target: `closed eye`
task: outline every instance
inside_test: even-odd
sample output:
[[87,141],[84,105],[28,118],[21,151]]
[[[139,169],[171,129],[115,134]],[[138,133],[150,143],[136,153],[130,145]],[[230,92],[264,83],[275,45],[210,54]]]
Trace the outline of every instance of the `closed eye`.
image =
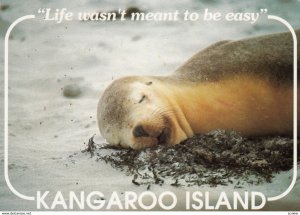
[[138,103],[142,103],[146,98],[146,96],[144,94],[141,99],[140,99]]

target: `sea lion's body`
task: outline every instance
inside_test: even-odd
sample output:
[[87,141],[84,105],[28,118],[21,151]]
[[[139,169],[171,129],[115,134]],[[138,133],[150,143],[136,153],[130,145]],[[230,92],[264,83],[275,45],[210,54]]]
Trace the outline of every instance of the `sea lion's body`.
[[[98,105],[98,120],[100,131],[109,143],[134,148],[141,148],[163,143],[176,144],[187,138],[197,134],[206,133],[214,129],[226,129],[235,130],[246,136],[277,135],[292,135],[293,127],[293,42],[291,33],[282,33],[235,41],[221,41],[196,54],[182,66],[169,76],[136,76],[126,77],[115,81],[106,89]],[[296,31],[299,38],[300,31]]]

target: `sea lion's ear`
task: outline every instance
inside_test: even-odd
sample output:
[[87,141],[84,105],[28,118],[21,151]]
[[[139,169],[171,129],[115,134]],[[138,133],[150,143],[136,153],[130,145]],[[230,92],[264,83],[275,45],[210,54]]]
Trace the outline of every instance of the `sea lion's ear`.
[[152,83],[152,81],[147,82],[144,84],[148,85],[151,85]]

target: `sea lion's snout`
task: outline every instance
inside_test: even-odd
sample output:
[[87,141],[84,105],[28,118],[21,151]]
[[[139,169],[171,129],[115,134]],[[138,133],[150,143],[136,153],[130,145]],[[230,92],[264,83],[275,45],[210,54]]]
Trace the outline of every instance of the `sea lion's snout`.
[[[168,132],[169,130],[164,123],[165,122],[161,122],[160,126],[157,125],[157,123],[153,123],[152,125],[148,126],[148,129],[145,129],[143,125],[140,124],[134,127],[132,133],[134,138],[135,138],[134,142],[138,142],[136,144],[138,149],[140,145],[143,145],[143,143],[147,138],[153,141],[150,141],[153,143],[149,144],[149,146],[153,145],[168,144],[168,137],[170,133]],[[139,143],[141,139],[142,143]]]
[[133,130],[133,136],[137,138],[138,137],[148,137],[149,135],[144,129],[142,125],[137,125]]

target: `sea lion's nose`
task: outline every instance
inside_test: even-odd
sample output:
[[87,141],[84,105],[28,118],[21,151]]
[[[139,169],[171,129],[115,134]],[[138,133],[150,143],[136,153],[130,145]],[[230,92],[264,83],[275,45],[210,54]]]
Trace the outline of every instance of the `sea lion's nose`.
[[142,125],[137,125],[133,130],[133,136],[136,137],[148,137],[149,135],[144,129]]

